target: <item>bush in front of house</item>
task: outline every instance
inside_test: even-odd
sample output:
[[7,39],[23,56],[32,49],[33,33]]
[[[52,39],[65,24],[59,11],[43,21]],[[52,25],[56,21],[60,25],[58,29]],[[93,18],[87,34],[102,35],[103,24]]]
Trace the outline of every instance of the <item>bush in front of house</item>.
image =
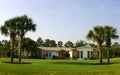
[[63,50],[59,50],[61,51],[58,51],[59,55],[59,58],[62,59],[70,59],[70,55],[68,51]]
[[53,54],[52,59],[58,59],[59,57],[54,55]]
[[75,60],[77,59],[77,56],[75,55],[73,55],[72,59]]

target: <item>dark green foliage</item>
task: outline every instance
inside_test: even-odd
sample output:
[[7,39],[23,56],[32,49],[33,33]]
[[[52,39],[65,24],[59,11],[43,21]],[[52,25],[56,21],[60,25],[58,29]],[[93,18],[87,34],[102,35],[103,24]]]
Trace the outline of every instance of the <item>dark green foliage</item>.
[[81,40],[79,41],[77,41],[75,45],[76,48],[79,47],[87,45],[87,43],[85,41]]
[[59,50],[61,51],[58,51],[60,57],[58,58],[63,59],[68,59],[70,56],[69,52],[64,50]]
[[59,59],[59,57],[54,55],[53,55],[52,59]]
[[70,48],[74,48],[74,43],[70,41],[69,41],[65,43],[64,46]]
[[63,47],[63,42],[62,41],[58,41],[57,47],[58,46],[59,47]]
[[98,48],[96,47],[98,46],[93,43],[89,43],[90,46],[94,48]]
[[24,38],[23,41],[23,54],[25,50],[26,52],[27,50],[27,56],[23,55],[24,56],[22,57],[29,58],[29,55],[28,55],[31,51],[31,57],[34,57],[34,53],[36,52],[37,48],[37,43],[33,40],[29,38]]
[[50,45],[50,39],[46,39],[44,43],[43,44],[44,47],[50,47],[49,43]]
[[9,41],[5,40],[1,40],[3,41],[0,41],[0,57],[8,57],[9,55],[10,49],[10,45]]
[[44,43],[43,41],[43,46],[46,47],[57,47],[56,41],[54,40],[46,39]]
[[111,48],[112,46],[111,51],[111,57],[120,57],[120,44],[117,42],[116,42],[113,44],[112,44]]
[[57,45],[55,40],[50,40],[50,47],[57,47]]
[[75,60],[77,59],[77,56],[75,55],[73,55],[72,59]]
[[41,37],[39,37],[36,42],[37,42],[38,47],[39,46],[43,46],[43,41]]

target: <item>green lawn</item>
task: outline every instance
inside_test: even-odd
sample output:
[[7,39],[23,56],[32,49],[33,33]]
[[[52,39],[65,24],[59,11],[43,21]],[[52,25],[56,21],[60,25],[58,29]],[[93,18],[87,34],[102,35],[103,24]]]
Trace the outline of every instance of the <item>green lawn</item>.
[[[0,58],[0,75],[120,75],[120,58],[115,58],[110,61],[115,63],[117,64],[105,65],[91,65],[91,63],[97,63],[100,61],[98,60],[49,60],[33,59],[23,59],[24,62],[30,62],[33,64],[10,64],[2,63],[2,61],[7,61],[10,59],[8,58]],[[105,59],[104,62],[106,61]],[[17,60],[16,58],[15,60]]]

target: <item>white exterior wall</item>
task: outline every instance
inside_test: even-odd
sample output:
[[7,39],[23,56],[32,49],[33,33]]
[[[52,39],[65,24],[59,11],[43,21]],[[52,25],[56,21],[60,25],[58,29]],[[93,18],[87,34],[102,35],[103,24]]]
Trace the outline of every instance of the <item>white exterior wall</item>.
[[[42,57],[44,57],[44,56],[47,52],[51,52],[51,57],[48,57],[50,60],[53,56],[59,56],[58,52],[56,51],[43,51],[42,53]],[[46,58],[47,58],[47,57],[46,57]]]
[[55,56],[59,56],[59,53],[55,51],[52,51],[52,57],[54,55]]
[[88,56],[87,52],[90,51],[90,57],[92,57],[91,52],[92,51],[94,50],[90,48],[78,48],[77,51],[83,51],[83,58],[76,58],[79,59],[83,59],[88,58]]
[[73,55],[72,56],[72,51],[69,51],[70,57],[71,59]]
[[[93,48],[90,47],[79,47],[79,48],[77,48],[77,53],[78,51],[82,51],[83,52],[83,57],[81,58],[81,52],[79,52],[79,58],[76,59],[85,59],[85,58],[88,58],[88,51],[90,51],[90,53],[89,53],[89,58],[91,58],[93,56],[91,55],[92,53],[91,53],[93,51]],[[42,51],[42,58],[46,57],[45,58],[47,58],[50,59],[53,58],[53,56],[58,56],[59,57],[59,53],[57,51]],[[72,58],[73,57],[73,51],[71,50],[69,51],[69,54],[70,54],[70,58]],[[48,56],[43,56],[46,55],[47,52],[49,54],[50,53],[50,56],[49,55]],[[78,54],[78,53],[77,54]]]

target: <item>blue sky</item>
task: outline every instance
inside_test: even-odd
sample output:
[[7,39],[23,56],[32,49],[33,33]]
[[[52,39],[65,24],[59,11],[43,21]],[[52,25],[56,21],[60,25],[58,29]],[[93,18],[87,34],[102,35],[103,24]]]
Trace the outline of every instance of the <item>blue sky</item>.
[[[120,37],[120,9],[120,0],[0,0],[0,25],[3,25],[5,20],[7,20],[16,16],[20,16],[25,14],[32,18],[35,24],[36,22],[37,26],[37,29],[35,33],[31,32],[27,33],[27,35],[26,36],[31,38],[35,40],[39,37],[41,37],[44,39],[48,39],[46,38],[57,40],[55,41],[59,41],[60,40],[65,42],[69,40],[73,42],[75,42],[78,40],[86,40],[86,35],[90,29],[91,29],[96,25],[111,25],[118,29],[118,34]],[[4,36],[0,34],[0,40],[5,39],[9,39],[9,37],[7,38]],[[120,42],[120,40],[114,40],[119,42]]]

